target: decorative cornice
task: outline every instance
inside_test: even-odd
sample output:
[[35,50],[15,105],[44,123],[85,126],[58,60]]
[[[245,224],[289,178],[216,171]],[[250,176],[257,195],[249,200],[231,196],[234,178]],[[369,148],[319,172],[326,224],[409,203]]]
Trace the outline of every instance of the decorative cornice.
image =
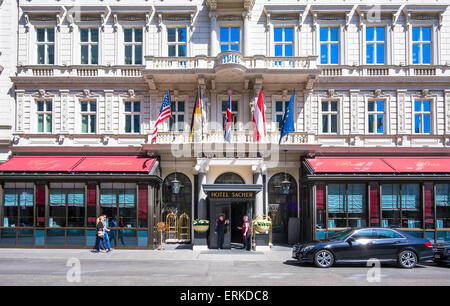
[[49,93],[44,89],[39,89],[38,91],[33,94],[32,93],[32,97],[34,97],[40,99],[45,99],[54,97],[53,95]]

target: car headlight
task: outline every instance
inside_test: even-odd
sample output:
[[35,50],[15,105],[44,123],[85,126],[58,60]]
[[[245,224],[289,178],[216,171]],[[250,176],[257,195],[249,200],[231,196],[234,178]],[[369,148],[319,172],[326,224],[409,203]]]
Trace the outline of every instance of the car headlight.
[[307,246],[303,248],[302,251],[303,252],[307,252],[313,249],[315,247],[311,246]]

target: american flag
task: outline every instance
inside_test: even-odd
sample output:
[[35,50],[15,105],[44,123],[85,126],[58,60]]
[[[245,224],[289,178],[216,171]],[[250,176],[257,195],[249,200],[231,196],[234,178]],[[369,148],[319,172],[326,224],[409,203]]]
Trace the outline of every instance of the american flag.
[[227,107],[226,116],[226,120],[225,137],[225,141],[230,142],[231,142],[231,134],[232,116],[232,91],[230,88],[229,95],[229,99]]
[[171,110],[170,94],[170,90],[168,90],[162,104],[159,115],[155,124],[155,126],[153,132],[151,144],[155,143],[157,138],[158,128],[159,123],[160,123],[172,117]]

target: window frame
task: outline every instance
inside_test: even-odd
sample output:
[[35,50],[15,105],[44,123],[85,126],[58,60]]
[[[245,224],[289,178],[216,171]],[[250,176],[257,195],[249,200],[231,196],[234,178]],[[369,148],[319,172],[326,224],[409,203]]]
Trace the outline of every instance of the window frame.
[[[341,114],[341,110],[342,100],[337,98],[332,98],[330,99],[321,99],[319,102],[319,134],[322,135],[339,135],[341,130],[341,117],[340,119]],[[331,120],[330,120],[332,115],[337,115],[337,131],[335,132],[331,132]],[[323,115],[327,115],[329,120],[328,128],[328,132],[323,132]],[[337,102],[337,111],[331,111],[331,102]],[[322,103],[328,103],[328,110],[324,112],[322,109]]]
[[[434,64],[435,60],[435,56],[434,52],[435,48],[434,43],[435,39],[434,38],[435,27],[434,24],[427,24],[420,23],[416,24],[411,24],[409,28],[409,32],[410,42],[409,46],[410,52],[410,61],[411,65],[415,65],[419,66],[422,65],[429,66]],[[430,44],[430,63],[423,63],[423,45]],[[419,63],[414,63],[413,47],[418,44],[420,46]],[[423,28],[430,28],[430,41],[423,41]],[[414,41],[413,32],[414,34],[414,28],[420,28],[420,41]]]
[[[97,99],[85,99],[79,101],[80,111],[80,117],[81,121],[80,132],[83,134],[97,134],[98,132],[98,103]],[[83,132],[83,118],[84,116],[88,116],[88,130],[87,132]],[[90,118],[94,115],[96,119],[95,126],[95,131],[91,131],[91,122],[92,118]],[[82,106],[83,102],[88,104],[88,111],[83,111]],[[91,110],[91,103],[95,103],[96,105],[96,110],[94,111]]]
[[[124,110],[123,113],[125,121],[124,122],[124,126],[123,130],[125,134],[131,134],[140,135],[142,132],[142,113],[143,115],[142,106],[143,105],[142,100],[124,100],[123,103]],[[127,116],[131,116],[131,132],[127,132],[126,129],[126,124]],[[134,128],[134,124],[135,116],[139,116],[139,130],[137,133]],[[135,112],[135,103],[139,103],[140,107],[139,112]],[[131,103],[131,111],[126,111],[126,103]]]
[[[87,203],[86,190],[83,182],[83,187],[80,186],[75,188],[64,186],[64,184],[72,184],[70,183],[63,183],[62,187],[52,187],[50,183],[48,190],[48,204],[47,202],[48,210],[48,223],[52,217],[50,213],[50,196],[52,191],[55,190],[62,191],[64,195],[65,201],[64,205],[65,211],[65,226],[60,226],[53,227],[49,223],[47,227],[51,229],[57,229],[78,228],[83,229],[87,227]],[[74,226],[76,227],[69,226],[69,216],[70,218],[69,209],[69,203],[68,198],[69,192],[78,191],[82,191],[83,199],[83,208],[84,210],[82,219],[83,219],[83,226]],[[75,182],[74,186],[77,184]]]
[[[130,66],[143,65],[144,63],[144,50],[145,42],[144,44],[145,38],[144,40],[145,33],[144,28],[140,26],[125,26],[122,28],[123,42],[123,52],[124,50],[123,57],[124,65]],[[127,63],[126,60],[126,52],[127,46],[131,46],[132,48],[132,52],[131,57],[132,63]],[[136,46],[140,46],[141,48],[141,63],[136,63]],[[130,42],[126,42],[125,39],[125,31],[128,30],[132,30],[132,41]],[[136,42],[136,30],[141,30],[142,32],[142,41],[140,42]]]
[[[369,24],[371,25],[366,25],[364,28],[364,39],[365,43],[364,45],[365,51],[364,53],[365,61],[364,61],[366,65],[385,65],[389,62],[387,61],[388,57],[388,34],[387,27],[384,25]],[[378,45],[383,43],[384,47],[384,59],[383,63],[377,63],[377,56],[378,54],[377,49],[377,45]],[[368,45],[372,45],[374,46],[373,53],[373,63],[368,63],[367,52],[368,48]],[[376,28],[383,28],[384,32],[384,40],[382,41],[378,41],[377,38]],[[372,41],[368,41],[367,38],[367,29],[370,28],[374,28],[374,40]]]
[[[430,98],[417,98],[415,96],[412,100],[412,131],[414,135],[433,135],[434,133],[434,113],[435,115],[434,106],[435,104],[434,99]],[[428,133],[424,132],[423,133],[424,123],[423,116],[425,115],[429,115],[430,119],[429,120],[429,124],[430,124]],[[418,115],[421,117],[421,121],[420,131],[416,133],[416,115]],[[429,112],[423,111],[423,102],[426,101],[430,102],[430,108]],[[421,110],[416,112],[415,105],[417,101],[421,101]]]
[[[57,61],[57,53],[56,55],[57,47],[56,49],[57,34],[56,27],[53,25],[40,25],[35,27],[35,40],[36,60],[36,64],[39,65],[56,65]],[[44,59],[43,63],[39,63],[39,46],[44,46]],[[48,62],[48,49],[49,45],[53,47],[53,63]],[[38,38],[38,31],[44,29],[44,41],[39,41]],[[53,41],[48,41],[48,30],[51,30],[49,29],[53,30]]]
[[[166,28],[166,38],[165,40],[167,44],[167,56],[172,58],[184,57],[188,57],[188,40],[189,30],[187,26],[185,25],[168,25]],[[186,35],[186,41],[184,42],[179,42],[178,39],[178,29],[181,29],[182,27],[185,31]],[[175,36],[175,42],[173,42],[169,41],[169,29],[176,29]],[[179,56],[179,49],[178,51],[179,46],[181,46],[184,45],[185,47],[185,53],[187,53],[183,56]],[[175,46],[175,55],[171,56],[169,52],[169,47],[171,46]]]
[[[240,106],[239,99],[234,99],[232,96],[232,122],[231,131],[234,132],[238,131],[239,129],[240,116],[239,107]],[[222,122],[221,126],[223,131],[225,131],[226,123],[226,111],[227,110],[223,111],[223,103],[229,103],[228,98],[227,100],[221,99],[220,102],[220,112],[222,120]],[[236,103],[237,107],[236,111],[233,110],[233,104]]]
[[[294,57],[295,55],[295,41],[296,43],[295,35],[296,31],[295,30],[295,26],[293,25],[289,25],[277,24],[272,27],[273,35],[272,43],[274,52],[273,53],[275,57]],[[285,29],[288,29],[286,28],[292,29],[292,41],[288,42],[286,42],[285,37]],[[275,29],[282,29],[282,41],[277,42],[276,40],[275,42]],[[288,56],[286,54],[286,45],[291,45],[292,49],[292,55]],[[282,55],[276,55],[276,48],[277,44],[282,46]]]
[[[81,65],[99,65],[100,63],[100,50],[101,42],[100,44],[101,39],[100,38],[101,32],[99,27],[97,26],[80,26],[79,29],[79,38],[78,42],[80,47],[79,48],[80,52],[79,61]],[[82,47],[84,46],[88,46],[88,58],[87,63],[82,63]],[[92,63],[92,48],[93,46],[97,46],[97,63]],[[81,31],[84,30],[88,30],[88,40],[87,42],[83,42],[81,38]],[[92,30],[97,30],[98,32],[98,38],[97,42],[93,42],[92,39]]]
[[[377,98],[375,99],[368,99],[366,105],[366,133],[370,135],[382,135],[387,134],[387,111],[386,113],[387,105],[387,100],[385,99],[381,99]],[[370,132],[370,122],[369,117],[374,115],[376,120],[378,116],[379,115],[383,115],[383,132],[378,132],[377,124],[377,120],[372,121],[374,125],[373,128],[373,132]],[[377,102],[379,102],[382,101],[384,105],[384,111],[382,112],[378,111],[378,106]],[[374,102],[374,107],[375,105],[374,111],[370,111],[369,108],[369,103],[372,103],[370,102]]]
[[[174,132],[184,132],[186,127],[186,114],[187,106],[188,104],[186,99],[179,97],[181,98],[171,98],[171,108],[172,116],[169,120],[169,124],[168,125],[169,131]],[[178,117],[179,116],[182,115],[184,119],[183,120],[183,125],[180,129]],[[178,104],[182,102],[183,104],[184,102],[184,111],[178,111]],[[172,129],[173,125],[174,123],[176,128],[177,127],[179,128],[177,129]],[[174,104],[176,105],[175,109],[173,108]]]
[[[54,131],[54,118],[53,114],[54,108],[54,103],[53,99],[37,99],[36,101],[35,99],[36,113],[35,111],[36,117],[36,132],[39,134],[52,134]],[[43,132],[39,131],[39,116],[43,114]],[[50,131],[47,131],[47,122],[46,118],[49,114],[51,117],[50,123],[51,121]],[[39,111],[39,103],[43,103],[44,107],[44,111]],[[47,108],[49,102],[50,103],[52,108],[50,112]]]
[[[225,52],[229,51],[236,52],[241,52],[242,44],[241,45],[242,37],[242,29],[240,25],[225,24],[219,26],[219,48],[220,52]],[[232,43],[231,38],[231,29],[234,28],[238,28],[239,32],[239,39],[237,42],[233,41]],[[222,29],[223,29],[226,28],[228,33],[228,42],[222,42],[222,36],[221,38]],[[231,45],[236,45],[238,46],[238,50],[231,50]],[[222,51],[222,47],[223,45],[228,46],[228,50]]]
[[[329,66],[336,65],[334,66],[342,65],[343,59],[342,41],[341,41],[343,36],[342,33],[342,26],[338,24],[323,24],[318,27],[318,38],[317,36],[318,43],[319,65],[331,65]],[[331,45],[335,45],[336,43],[338,46],[338,62],[336,63],[331,63]],[[327,63],[322,63],[321,58],[322,60],[322,45],[328,45]],[[337,28],[339,37],[337,42],[333,41],[330,41],[331,37],[331,29],[333,28]],[[327,28],[328,30],[328,40],[326,41],[321,41],[320,34],[322,28]]]

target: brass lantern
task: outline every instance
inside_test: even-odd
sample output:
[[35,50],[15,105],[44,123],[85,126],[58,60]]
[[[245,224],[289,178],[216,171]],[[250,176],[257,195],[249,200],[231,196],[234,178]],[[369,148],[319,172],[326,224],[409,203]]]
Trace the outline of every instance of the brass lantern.
[[179,194],[180,192],[181,187],[181,183],[180,181],[176,179],[176,174],[174,180],[171,181],[171,186],[173,195],[174,194]]
[[284,179],[286,180],[282,181],[281,186],[281,193],[284,195],[288,195],[289,193],[291,183],[286,178]]

